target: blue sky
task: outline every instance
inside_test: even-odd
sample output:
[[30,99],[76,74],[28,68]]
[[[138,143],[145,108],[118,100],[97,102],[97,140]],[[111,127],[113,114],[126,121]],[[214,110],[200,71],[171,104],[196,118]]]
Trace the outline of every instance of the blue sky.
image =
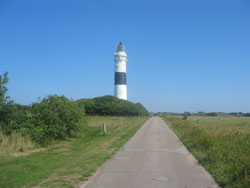
[[192,111],[221,111],[228,112],[237,111],[250,112],[250,1],[246,0],[178,0],[174,1],[162,0],[105,0],[4,0],[0,0],[0,74],[8,70],[10,81],[8,85],[9,90],[8,94],[18,103],[27,104],[37,101],[37,98],[52,94],[64,95],[72,99],[89,98],[111,94],[113,95],[114,71],[113,55],[116,49],[116,45],[121,41],[125,44],[128,56],[127,69],[128,99],[134,102],[140,102],[152,112],[163,111],[175,112]]

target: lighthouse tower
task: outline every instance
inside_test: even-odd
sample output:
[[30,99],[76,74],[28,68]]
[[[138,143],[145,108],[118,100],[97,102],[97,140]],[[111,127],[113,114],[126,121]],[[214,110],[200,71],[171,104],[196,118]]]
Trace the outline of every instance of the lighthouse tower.
[[115,81],[114,92],[114,96],[115,96],[120,99],[127,100],[127,93],[126,76],[126,71],[127,55],[125,51],[125,46],[120,42],[117,47],[117,51],[114,53],[115,69]]

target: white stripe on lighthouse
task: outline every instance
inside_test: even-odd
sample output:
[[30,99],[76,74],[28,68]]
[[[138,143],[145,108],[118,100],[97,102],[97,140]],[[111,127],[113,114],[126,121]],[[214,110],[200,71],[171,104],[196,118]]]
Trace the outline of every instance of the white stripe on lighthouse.
[[120,99],[127,100],[127,85],[115,85],[115,96]]
[[115,65],[115,72],[126,72],[126,61],[122,60],[124,61],[118,61]]

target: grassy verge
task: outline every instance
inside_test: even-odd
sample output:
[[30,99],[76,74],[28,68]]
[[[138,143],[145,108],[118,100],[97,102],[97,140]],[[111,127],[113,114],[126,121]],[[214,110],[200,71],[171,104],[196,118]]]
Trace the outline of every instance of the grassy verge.
[[[17,187],[34,187],[32,186],[41,187],[73,187],[79,183],[86,180],[92,174],[124,144],[141,126],[148,118],[128,117],[123,117],[122,126],[120,117],[88,117],[89,126],[83,126],[77,138],[72,139],[58,143],[54,146],[50,146],[47,150],[40,152],[34,153],[24,157],[16,157],[12,155],[0,155],[0,186],[5,188],[10,187],[12,188]],[[103,122],[107,127],[107,135],[103,136],[102,127]]]
[[162,117],[174,131],[191,152],[192,152],[202,165],[214,176],[216,180],[222,187],[229,188],[250,188],[250,118],[232,117],[189,117],[188,120],[183,120],[179,117],[167,116]]

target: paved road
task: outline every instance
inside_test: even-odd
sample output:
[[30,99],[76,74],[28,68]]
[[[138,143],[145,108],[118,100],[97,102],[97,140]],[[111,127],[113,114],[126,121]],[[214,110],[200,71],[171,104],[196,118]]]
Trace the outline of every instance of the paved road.
[[121,150],[98,171],[96,175],[91,178],[82,188],[217,188],[218,186],[207,172],[200,166],[192,155],[187,150],[170,128],[166,124],[163,120],[158,117],[152,117],[147,121],[129,141],[125,144]]

